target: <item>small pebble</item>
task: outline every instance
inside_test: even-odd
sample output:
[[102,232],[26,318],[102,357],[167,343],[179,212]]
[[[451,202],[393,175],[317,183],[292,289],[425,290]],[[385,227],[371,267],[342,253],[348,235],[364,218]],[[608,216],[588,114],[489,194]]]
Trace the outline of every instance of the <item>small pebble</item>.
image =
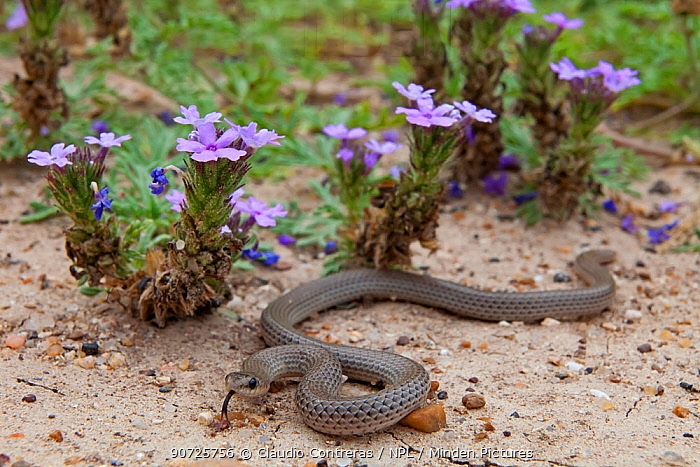
[[663,180],[659,179],[654,182],[648,191],[651,194],[657,194],[666,195],[671,193],[671,188],[669,184]]
[[622,377],[618,375],[614,374],[611,374],[608,378],[608,380],[612,383],[619,383],[622,381]]
[[26,341],[26,336],[22,335],[12,334],[6,337],[5,346],[15,350],[23,347]]
[[159,392],[164,393],[168,393],[172,391],[174,387],[170,386],[167,385],[159,388]]
[[679,405],[673,408],[673,414],[680,418],[686,418],[688,417],[690,413],[689,409],[686,408],[682,406]]
[[691,433],[686,433],[688,432],[682,434],[682,436],[686,438],[694,438],[694,435]]
[[404,346],[409,344],[410,342],[410,338],[407,336],[400,336],[397,340],[396,344],[400,346]]
[[152,369],[149,369],[145,370],[140,370],[139,373],[140,375],[147,376],[156,376],[156,371]]
[[592,395],[598,398],[609,400],[611,400],[610,399],[609,395],[602,391],[594,389],[590,390],[590,391]]
[[89,357],[79,358],[75,360],[75,361],[78,366],[84,369],[90,369],[94,368],[96,364],[96,360],[94,356],[87,356]]
[[565,362],[565,367],[574,372],[579,372],[585,368],[585,366],[576,362],[571,361],[566,363]]
[[336,463],[338,466],[339,467],[347,467],[351,464],[351,460],[349,458],[345,458],[344,457],[336,459]]
[[401,424],[426,433],[431,433],[436,432],[447,426],[446,417],[444,407],[440,404],[431,404],[416,410],[411,413],[400,422]]
[[505,437],[509,437],[511,436],[511,432],[507,430],[503,431],[504,438]]
[[32,403],[36,401],[37,399],[36,395],[32,394],[28,394],[22,397],[22,401],[28,403]]
[[174,405],[170,404],[166,404],[163,408],[166,412],[170,413],[174,413],[178,410],[177,409]]
[[99,348],[99,344],[95,342],[91,342],[87,343],[87,342],[82,344],[81,350],[88,356],[93,356],[98,354]]
[[652,351],[652,349],[651,344],[647,343],[645,343],[638,346],[637,349],[640,353],[647,353]]
[[542,326],[547,327],[551,327],[556,326],[561,324],[561,322],[555,319],[547,317],[539,324]]
[[132,420],[131,422],[134,427],[143,429],[148,428],[148,424],[144,421],[140,419],[134,419],[136,420]]
[[479,382],[479,379],[477,377],[473,376],[469,378],[468,381],[469,382],[473,384],[475,384]]
[[509,415],[509,416],[515,418],[521,418],[518,412],[514,412]]
[[468,409],[476,409],[484,407],[487,404],[483,395],[474,393],[463,395],[462,400],[462,404]]
[[636,321],[640,320],[643,316],[643,313],[639,310],[631,309],[627,309],[629,310],[626,310],[624,315],[625,319],[632,322],[632,321]]
[[448,394],[447,392],[443,390],[444,391],[439,391],[436,396],[440,400],[444,400],[448,398]]
[[572,281],[570,280],[572,280],[570,276],[564,273],[560,272],[557,272],[553,277],[553,281],[556,283],[567,283]]
[[50,439],[51,439],[59,443],[63,441],[63,436],[61,431],[57,430],[55,430],[48,435]]
[[178,364],[178,368],[182,371],[187,371],[190,367],[190,361],[186,359],[184,360],[183,360]]
[[211,425],[214,419],[213,415],[209,412],[202,412],[198,414],[198,419],[197,417],[198,422],[202,425],[207,426]]
[[602,328],[607,330],[615,332],[620,330],[619,329],[618,326],[613,323],[609,322],[603,322],[601,325]]
[[109,366],[113,368],[118,368],[125,367],[126,365],[126,360],[124,355],[119,352],[113,352],[108,361]]

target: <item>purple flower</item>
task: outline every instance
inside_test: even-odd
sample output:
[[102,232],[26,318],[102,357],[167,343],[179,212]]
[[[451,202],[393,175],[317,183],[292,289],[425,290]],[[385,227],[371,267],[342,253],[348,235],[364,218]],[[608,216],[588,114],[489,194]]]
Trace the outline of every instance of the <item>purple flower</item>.
[[67,156],[75,152],[76,148],[73,144],[66,147],[64,143],[57,143],[52,146],[50,152],[35,150],[28,154],[27,158],[28,162],[41,166],[46,166],[55,165],[59,167],[63,167],[66,165],[72,165],[71,161],[67,159]]
[[114,133],[111,132],[107,133],[101,133],[98,139],[92,136],[88,136],[83,139],[88,144],[97,144],[103,148],[107,148],[116,146],[120,147],[122,142],[126,141],[131,139],[131,135],[126,135],[116,138]]
[[200,118],[200,114],[196,105],[191,105],[187,108],[181,105],[180,108],[181,112],[184,117],[177,117],[173,118],[174,121],[181,124],[189,124],[198,127],[205,124],[220,122],[222,114],[218,112],[214,112],[207,114],[204,118]]
[[278,239],[279,243],[285,246],[291,246],[297,243],[297,239],[287,234],[283,234],[278,237]]
[[550,62],[550,69],[558,74],[558,79],[569,81],[575,79],[583,79],[587,76],[587,72],[584,70],[578,69],[567,57],[563,57],[559,63]]
[[349,164],[350,160],[354,157],[354,152],[350,149],[346,147],[342,147],[336,155],[336,157],[342,159],[345,164]]
[[157,167],[149,173],[153,180],[149,185],[152,194],[156,195],[160,195],[165,191],[165,187],[169,182],[162,167]]
[[94,197],[97,203],[92,204],[90,209],[94,211],[95,218],[99,221],[101,219],[104,209],[111,211],[113,207],[111,207],[113,200],[108,199],[109,190],[106,185],[102,190],[97,191],[97,184],[93,182]]
[[246,259],[255,260],[261,257],[262,257],[262,253],[253,248],[254,249],[246,249],[242,250],[241,254],[242,258]]
[[382,143],[374,139],[371,139],[365,143],[365,147],[371,151],[364,154],[364,162],[367,169],[372,169],[376,164],[382,155],[385,155],[395,151],[403,145],[387,141]]
[[544,20],[555,25],[560,29],[578,29],[583,25],[583,21],[580,19],[573,19],[569,20],[563,13],[557,12],[547,15],[543,15]]
[[658,211],[663,213],[668,212],[674,212],[681,206],[686,203],[677,203],[669,200],[665,200],[658,204]]
[[618,214],[618,209],[613,199],[608,199],[602,203],[603,208],[610,213],[614,214]]
[[632,234],[637,232],[638,228],[634,223],[634,215],[632,214],[627,214],[629,215],[625,216],[621,222],[621,228],[625,231]]
[[329,255],[334,253],[338,251],[338,249],[337,242],[333,240],[328,240],[324,248],[324,254]]
[[268,207],[267,204],[251,196],[249,196],[248,200],[239,200],[235,202],[235,207],[238,211],[250,214],[250,215],[260,227],[271,227],[276,225],[275,217],[284,217],[287,213],[282,204],[278,204],[273,207]]
[[361,138],[367,134],[366,130],[360,127],[349,129],[343,124],[329,124],[323,128],[323,131],[327,136],[343,140],[347,140]]
[[492,174],[488,174],[483,180],[484,184],[484,191],[488,194],[499,196],[503,196],[506,190],[505,190],[508,178],[506,172],[500,171],[496,175]]
[[398,131],[393,129],[389,129],[384,132],[382,136],[383,140],[383,141],[388,142],[398,143],[400,136]]
[[674,222],[667,224],[657,228],[649,228],[647,231],[647,235],[649,239],[649,244],[659,244],[669,239],[670,237],[667,232],[675,227],[679,224],[679,220],[675,220]]
[[8,30],[12,30],[20,28],[26,25],[28,21],[28,16],[23,4],[20,2],[15,8],[7,19],[5,25]]
[[165,199],[172,204],[170,209],[178,212],[182,212],[182,208],[186,200],[185,193],[178,191],[180,190],[172,189],[169,195],[165,195]]
[[510,15],[520,12],[525,13],[535,13],[536,11],[532,6],[529,0],[449,0],[446,5],[453,10],[460,7],[468,8],[474,6],[482,6],[487,9],[497,9],[497,11],[503,10]]
[[513,199],[517,205],[521,205],[525,203],[535,199],[537,196],[537,192],[535,191],[530,191],[532,192],[527,192],[513,197]]
[[598,65],[587,72],[588,76],[602,76],[604,85],[610,92],[618,93],[627,88],[642,83],[636,76],[639,71],[626,68],[615,70],[613,66],[608,62],[600,60]]
[[275,253],[271,251],[267,251],[263,252],[262,257],[257,260],[260,261],[266,266],[270,266],[278,262],[280,255]]
[[396,180],[400,180],[401,174],[402,172],[406,172],[406,168],[402,166],[392,166],[389,170],[389,174],[392,178]]
[[477,121],[481,122],[488,123],[492,122],[492,119],[497,117],[491,110],[487,109],[481,109],[477,111],[477,106],[466,100],[460,103],[456,101],[454,102],[454,106],[465,114],[465,116]]
[[434,103],[432,99],[421,99],[416,101],[418,109],[411,108],[397,107],[395,113],[398,114],[406,114],[406,120],[410,123],[424,127],[438,126],[449,127],[459,119],[452,116],[446,115],[454,109],[453,105],[443,104],[435,108]]
[[107,122],[100,120],[94,120],[91,125],[92,130],[97,134],[105,133],[109,130]]
[[280,257],[279,255],[273,252],[269,251],[265,251],[261,252],[256,249],[252,248],[253,249],[246,249],[242,250],[242,258],[260,262],[267,266],[277,263]]
[[341,107],[346,105],[347,103],[347,98],[345,94],[343,93],[337,93],[333,98],[333,103]]
[[236,161],[247,153],[241,150],[228,147],[231,143],[237,139],[239,135],[237,130],[233,128],[228,128],[218,139],[216,129],[212,123],[206,123],[196,128],[199,137],[199,141],[194,141],[181,138],[177,139],[178,144],[176,148],[179,151],[184,151],[192,153],[191,159],[200,162],[206,162],[215,161],[221,158],[227,159],[231,161]]
[[250,124],[244,127],[242,126],[232,125],[233,128],[238,130],[241,138],[248,147],[256,148],[256,149],[268,144],[280,146],[280,143],[274,140],[280,139],[285,137],[276,134],[275,130],[262,129],[256,132],[257,128],[257,122],[251,122]]
[[236,190],[229,196],[229,204],[234,207],[236,203],[239,199],[245,193],[244,188],[240,188]]
[[174,120],[171,112],[167,110],[163,110],[158,114],[158,118],[167,126],[170,127],[174,125],[173,120]]
[[454,198],[460,198],[464,195],[464,191],[461,188],[459,182],[455,181],[453,181],[449,183],[449,189],[448,191],[449,197]]
[[407,98],[412,101],[417,101],[423,99],[428,99],[432,100],[431,94],[435,92],[435,89],[424,90],[422,86],[412,83],[408,84],[408,87],[404,87],[400,82],[394,81],[392,85],[399,93]]
[[520,162],[515,154],[502,154],[499,158],[497,169],[500,170],[516,170],[520,169]]

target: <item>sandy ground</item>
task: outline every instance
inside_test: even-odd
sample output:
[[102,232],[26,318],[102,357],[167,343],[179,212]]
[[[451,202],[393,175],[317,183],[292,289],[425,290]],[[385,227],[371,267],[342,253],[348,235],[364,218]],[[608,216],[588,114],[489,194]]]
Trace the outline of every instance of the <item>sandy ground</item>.
[[[588,320],[557,323],[482,323],[411,304],[382,302],[347,310],[335,310],[303,324],[304,329],[346,344],[398,352],[423,363],[448,397],[443,400],[449,426],[430,435],[402,426],[367,436],[335,437],[320,434],[305,426],[293,406],[294,384],[257,402],[233,398],[230,411],[240,418],[234,429],[216,434],[203,421],[218,414],[225,391],[223,378],[253,352],[264,347],[256,324],[263,307],[286,290],[320,275],[321,260],[304,251],[276,247],[292,268],[283,272],[264,268],[238,275],[237,297],[215,314],[171,323],[161,330],[106,305],[103,297],[82,297],[76,290],[63,249],[62,230],[68,223],[64,217],[24,226],[17,221],[30,200],[40,199],[44,171],[20,162],[0,166],[0,345],[9,334],[23,333],[29,337],[22,349],[0,349],[0,455],[0,465],[188,465],[198,457],[215,454],[227,459],[215,465],[233,465],[241,459],[246,465],[333,466],[499,465],[585,466],[604,465],[700,465],[699,393],[681,388],[681,381],[700,388],[699,335],[700,266],[696,254],[660,255],[645,248],[646,241],[619,230],[619,219],[602,212],[595,227],[574,221],[561,226],[547,222],[531,228],[499,214],[510,212],[500,201],[475,193],[447,204],[439,231],[442,249],[430,257],[417,250],[415,265],[428,267],[430,275],[480,287],[522,291],[583,286],[576,278],[570,283],[553,283],[557,271],[574,276],[569,263],[584,249],[603,247],[618,251],[618,259],[611,267],[619,287],[613,309]],[[679,166],[656,173],[640,187],[645,195],[635,203],[650,207],[662,199],[687,200],[693,198],[698,183]],[[283,182],[282,191],[311,203],[302,174]],[[460,399],[471,390],[486,398],[486,407],[467,411]],[[647,187],[661,177],[675,189],[669,196],[647,195]],[[81,345],[96,342],[101,346],[96,359],[84,358]],[[273,199],[280,188],[261,185],[254,188],[262,199]],[[409,345],[396,345],[400,336],[410,337]],[[611,400],[594,396],[592,389],[607,394]],[[650,343],[649,353],[637,348]],[[22,401],[32,393],[36,402]],[[687,205],[678,215],[688,215]],[[354,384],[351,393],[363,390]]]

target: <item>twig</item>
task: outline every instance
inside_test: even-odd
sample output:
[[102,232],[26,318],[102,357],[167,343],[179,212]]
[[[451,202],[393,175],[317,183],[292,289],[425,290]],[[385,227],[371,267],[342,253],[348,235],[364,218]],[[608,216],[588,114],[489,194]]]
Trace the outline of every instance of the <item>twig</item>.
[[54,388],[48,387],[42,384],[36,383],[26,380],[22,378],[16,378],[17,382],[22,383],[24,383],[30,386],[43,388],[57,394],[64,395],[66,395],[60,391],[56,388]]

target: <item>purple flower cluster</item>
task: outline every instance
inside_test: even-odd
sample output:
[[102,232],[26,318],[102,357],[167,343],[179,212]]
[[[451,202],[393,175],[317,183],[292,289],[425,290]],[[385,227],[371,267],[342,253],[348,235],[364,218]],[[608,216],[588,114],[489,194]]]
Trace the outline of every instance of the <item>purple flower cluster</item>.
[[[341,146],[336,157],[342,160],[345,165],[348,167],[355,156],[355,152],[349,147],[350,140],[362,138],[367,135],[367,130],[357,127],[349,129],[343,124],[329,124],[322,129],[327,136],[341,140]],[[364,143],[364,147],[366,150],[363,155],[364,173],[367,174],[375,167],[381,157],[399,149],[402,145],[386,139],[381,142],[373,138]]]
[[[679,220],[674,221],[663,225],[659,227],[651,228],[647,228],[647,237],[650,244],[654,245],[662,243],[670,238],[668,232],[678,225]],[[639,228],[634,222],[634,214],[627,214],[622,220],[620,226],[623,230],[629,233],[634,234],[638,232]],[[676,203],[669,201],[663,201],[658,208],[659,212],[674,212],[681,203]],[[616,215],[619,211],[615,203],[611,198],[602,203],[604,210]]]
[[587,70],[577,68],[570,59],[565,57],[558,63],[550,62],[550,69],[555,72],[560,80],[564,80],[572,82],[572,86],[580,87],[584,90],[593,85],[601,83],[606,90],[614,95],[629,87],[642,83],[636,76],[639,71],[626,68],[616,70],[610,63],[601,60],[597,66]]
[[517,13],[535,13],[536,11],[529,0],[449,0],[446,4],[448,8],[454,9],[462,7],[471,9],[479,14],[484,14],[484,12],[492,12],[501,16],[511,16]]
[[242,258],[260,262],[266,266],[270,266],[278,262],[280,256],[272,251],[259,251],[255,248],[251,248],[242,250]]
[[266,203],[257,199],[250,195],[247,200],[237,199],[232,202],[234,209],[240,212],[249,214],[249,219],[247,222],[250,226],[254,223],[262,227],[271,227],[276,226],[276,222],[274,218],[287,216],[287,212],[284,208],[282,204],[278,204],[272,207],[268,207]]
[[401,107],[396,108],[396,114],[405,114],[408,122],[412,124],[427,128],[435,126],[450,127],[455,123],[460,122],[466,127],[474,121],[485,122],[491,122],[496,116],[490,109],[479,109],[469,101],[457,102],[451,104],[442,104],[436,107],[431,94],[435,92],[435,89],[424,90],[422,86],[412,83],[405,87],[397,82],[391,83],[399,93],[408,98],[410,103],[416,106],[411,108]]
[[558,12],[554,12],[554,13],[543,15],[544,20],[557,26],[558,31],[565,29],[578,29],[583,26],[584,22],[580,19],[567,19],[566,15],[562,13]]
[[177,150],[191,153],[191,159],[200,162],[212,162],[221,159],[227,159],[231,161],[236,161],[245,156],[250,156],[259,148],[265,145],[281,145],[275,140],[285,138],[272,130],[264,129],[257,131],[257,123],[253,122],[246,126],[240,126],[224,119],[229,126],[226,130],[218,130],[213,124],[221,120],[221,113],[214,112],[201,117],[196,105],[191,105],[187,108],[181,106],[182,117],[174,117],[176,123],[193,125],[195,129],[187,139],[178,138]]

